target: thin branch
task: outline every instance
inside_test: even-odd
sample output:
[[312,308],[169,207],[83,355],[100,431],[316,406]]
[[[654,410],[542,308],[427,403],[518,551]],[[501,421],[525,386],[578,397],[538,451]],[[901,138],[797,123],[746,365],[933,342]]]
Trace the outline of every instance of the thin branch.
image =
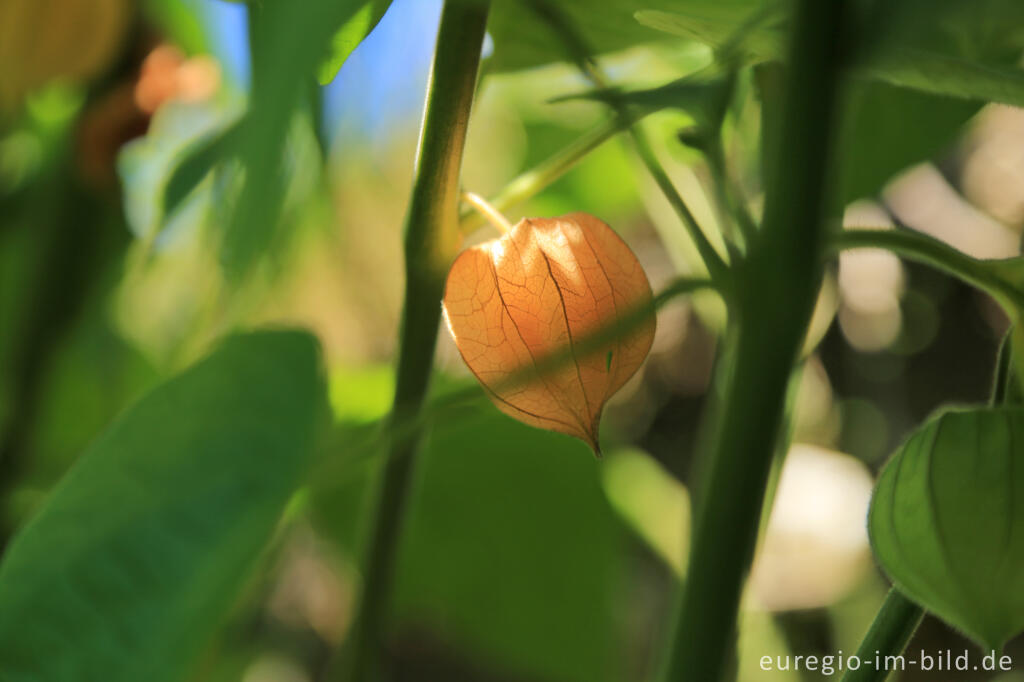
[[1024,310],[1024,290],[1000,276],[996,270],[1000,264],[1007,264],[1020,259],[990,260],[980,260],[969,256],[941,241],[922,233],[909,230],[891,229],[846,229],[832,235],[828,245],[829,251],[834,254],[842,250],[862,248],[878,248],[888,250],[914,261],[932,266],[979,288],[985,291],[1004,304],[1015,306],[1020,310]]
[[729,276],[729,266],[710,242],[687,205],[656,158],[644,134],[634,125],[629,131],[640,159],[676,213],[682,221],[712,279],[724,286]]
[[[533,197],[566,173],[587,155],[627,127],[629,123],[615,118],[588,132],[534,168],[522,173],[511,181],[496,195],[488,201],[499,212],[506,212],[511,208]],[[462,234],[467,234],[482,226],[486,221],[482,216],[475,212],[467,210],[461,214],[459,227]]]
[[477,194],[470,192],[464,192],[462,195],[462,201],[470,205],[494,227],[503,234],[507,234],[511,232],[513,227],[509,220],[494,206]]

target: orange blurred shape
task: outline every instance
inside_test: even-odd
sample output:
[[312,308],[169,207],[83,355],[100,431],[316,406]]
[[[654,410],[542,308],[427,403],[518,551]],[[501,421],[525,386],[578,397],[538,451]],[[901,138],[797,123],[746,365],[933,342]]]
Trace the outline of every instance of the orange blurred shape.
[[[648,315],[637,328],[598,348],[577,349],[591,334],[651,301],[651,286],[634,253],[608,225],[588,214],[576,213],[556,218],[523,219],[505,236],[465,250],[454,262],[448,277],[444,299],[445,319],[461,355],[499,409],[526,424],[572,435],[585,441],[598,453],[598,425],[604,403],[639,369],[651,347],[655,329],[655,315]],[[555,367],[538,367],[539,362],[567,351],[571,358]],[[526,379],[511,384],[510,379],[532,371]]]
[[220,83],[220,68],[216,61],[210,56],[198,56],[186,59],[182,52],[175,47],[167,44],[163,44],[156,47],[144,60],[140,70],[140,76],[135,88],[135,100],[138,107],[146,113],[153,114],[161,105],[170,100],[177,99],[188,102],[201,101],[210,97],[215,93]]

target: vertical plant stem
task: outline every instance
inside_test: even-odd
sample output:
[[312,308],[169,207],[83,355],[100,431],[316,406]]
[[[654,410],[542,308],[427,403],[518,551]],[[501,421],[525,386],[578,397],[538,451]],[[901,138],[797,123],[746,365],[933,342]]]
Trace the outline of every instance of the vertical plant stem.
[[419,441],[419,431],[394,428],[398,425],[414,422],[422,407],[429,382],[440,319],[440,306],[446,274],[460,242],[458,222],[459,176],[462,154],[476,83],[489,3],[478,0],[446,0],[442,11],[418,149],[414,182],[405,229],[406,282],[394,402],[390,418],[389,449],[383,469],[365,569],[363,593],[350,644],[352,655],[352,679],[357,682],[379,679],[383,657],[386,619],[397,547]]
[[1006,333],[1000,344],[997,356],[992,392],[990,402],[994,406],[1016,404],[1024,404],[1024,394],[1014,366],[1013,355],[1013,337],[1015,330],[1012,326]]
[[[895,586],[890,591],[859,647],[856,656],[862,665],[858,670],[848,670],[842,678],[842,682],[881,682],[889,676],[890,671],[886,670],[886,666],[873,664],[876,656],[899,655],[907,645],[923,618],[924,612],[920,607],[906,598]],[[864,665],[864,661],[871,661],[872,664]]]
[[705,465],[686,582],[672,634],[672,644],[664,672],[667,681],[721,681],[732,663],[737,615],[743,583],[753,556],[761,510],[776,444],[782,428],[787,385],[807,328],[822,275],[821,259],[827,183],[836,95],[841,65],[842,23],[845,1],[800,0],[795,7],[795,24],[783,102],[779,143],[786,153],[775,153],[769,158],[764,226],[750,246],[748,257],[735,266],[736,287],[726,359],[718,377],[724,383],[723,402],[714,413],[710,457]]

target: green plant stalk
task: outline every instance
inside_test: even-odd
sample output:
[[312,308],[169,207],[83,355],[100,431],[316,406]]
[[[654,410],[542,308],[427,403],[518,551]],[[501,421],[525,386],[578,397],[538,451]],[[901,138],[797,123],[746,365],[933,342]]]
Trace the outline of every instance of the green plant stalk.
[[[628,126],[629,122],[624,123],[619,119],[612,119],[589,131],[543,162],[513,179],[497,194],[488,201],[497,210],[503,213],[512,207],[533,197],[567,172],[588,154]],[[485,220],[478,212],[467,210],[461,214],[460,231],[466,235],[484,225]]]
[[915,261],[932,266],[982,290],[991,296],[1004,310],[1011,322],[1012,327],[999,356],[1005,353],[1013,376],[1008,386],[1019,392],[1024,384],[1024,367],[1011,363],[1010,356],[1024,357],[1024,318],[1024,290],[1017,281],[1024,262],[1021,258],[982,260],[971,257],[940,241],[922,233],[909,230],[863,229],[859,230],[845,230],[833,235],[830,244],[830,252],[856,248],[883,248]]
[[879,248],[888,250],[914,261],[934,267],[977,287],[990,294],[1002,304],[1024,310],[1024,290],[1000,276],[992,265],[1006,261],[986,261],[973,258],[938,240],[922,233],[900,229],[848,229],[836,233],[830,237],[829,249],[833,254],[843,250],[862,248]]
[[925,612],[919,606],[909,600],[896,588],[892,587],[858,649],[856,657],[862,664],[857,670],[848,669],[842,678],[842,682],[881,682],[887,678],[891,671],[885,669],[884,665],[863,665],[864,661],[874,661],[877,656],[883,658],[888,655],[899,655],[907,645],[923,618]]
[[724,221],[732,217],[738,226],[744,247],[756,238],[757,228],[754,220],[746,206],[746,202],[738,188],[727,170],[724,147],[720,128],[711,143],[705,155],[711,175],[714,193]]
[[770,159],[764,223],[745,260],[733,266],[736,283],[726,353],[718,379],[724,382],[723,403],[714,410],[711,447],[698,502],[687,577],[675,622],[663,679],[674,681],[721,681],[734,661],[735,628],[742,586],[753,557],[759,521],[775,449],[783,427],[787,386],[810,320],[822,273],[826,195],[841,58],[843,1],[800,0],[796,5],[794,35],[781,119],[780,146],[786,153],[774,153]]
[[701,228],[698,222],[658,161],[644,135],[636,126],[632,126],[629,131],[636,151],[640,159],[686,228],[711,278],[722,291],[727,292],[730,279],[729,266],[714,247]]
[[992,390],[990,404],[995,405],[1024,404],[1024,391],[1019,380],[1019,373],[1015,372],[1013,353],[1013,337],[1015,331],[1012,326],[1006,333],[1000,344],[998,351]]
[[[405,228],[406,282],[394,400],[389,423],[396,426],[415,420],[422,407],[429,382],[440,319],[440,307],[446,274],[460,243],[458,213],[459,175],[470,111],[474,95],[489,5],[481,0],[447,0],[443,6],[419,142],[413,188]],[[389,428],[388,454],[384,463],[364,573],[363,592],[350,644],[353,681],[378,680],[383,660],[386,619],[398,541],[411,482],[420,432]]]

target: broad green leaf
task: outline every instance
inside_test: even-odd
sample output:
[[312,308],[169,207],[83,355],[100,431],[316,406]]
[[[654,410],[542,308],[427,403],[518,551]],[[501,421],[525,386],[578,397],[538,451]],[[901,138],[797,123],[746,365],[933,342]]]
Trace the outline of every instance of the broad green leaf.
[[313,78],[334,33],[354,16],[362,5],[356,0],[306,0],[300,3],[280,1],[259,3],[256,15],[253,36],[253,85],[249,110],[241,125],[237,140],[239,156],[245,173],[243,186],[223,240],[222,255],[228,275],[238,280],[271,245],[279,222],[284,195],[283,152],[289,127],[307,89],[315,84]]
[[16,537],[0,565],[0,669],[3,679],[39,682],[127,682],[179,680],[231,606],[250,564],[267,542],[308,461],[316,416],[324,401],[315,340],[307,334],[295,332],[260,332],[231,337],[206,359],[152,391],[120,417],[80,458],[36,515]]
[[[1024,32],[1018,28],[1024,21],[1024,4],[1007,0],[986,0],[979,4],[903,0],[865,18],[867,39],[855,58],[852,73],[858,80],[884,83],[925,93],[980,102],[991,101],[1024,107],[1024,70],[1018,66],[1017,57],[1024,46]],[[726,5],[721,7],[688,6],[667,11],[645,10],[636,13],[637,21],[658,30],[706,44],[718,50],[740,37],[739,53],[748,64],[783,59],[785,55],[786,24],[783,12],[769,4],[760,12],[747,8]]]
[[428,440],[419,465],[420,489],[409,509],[396,588],[397,621],[407,627],[424,626],[484,668],[504,670],[518,678],[572,682],[602,682],[623,679],[618,665],[624,648],[616,634],[621,604],[629,600],[622,587],[623,531],[601,490],[600,465],[582,443],[561,435],[524,426],[488,406],[481,411],[438,423]]
[[624,450],[611,453],[602,468],[602,481],[605,492],[613,508],[659,557],[680,577],[684,575],[690,535],[691,511],[690,497],[686,488],[654,459],[640,450]]
[[[681,3],[677,0],[604,0],[597,5],[591,0],[554,0],[553,4],[581,34],[589,47],[599,54],[621,50],[643,42],[665,41],[665,35],[636,21],[633,15],[639,10],[669,11],[678,9]],[[495,49],[489,68],[498,71],[518,70],[567,59],[567,52],[561,36],[555,35],[549,26],[539,20],[526,0],[496,0],[492,8],[488,29],[494,41]],[[755,0],[688,0],[685,7],[694,12],[718,13],[734,10],[739,17],[760,4]]]
[[348,57],[377,24],[390,6],[392,0],[365,0],[353,16],[335,33],[330,42],[329,54],[320,65],[317,76],[320,84],[325,85],[332,81]]
[[999,650],[1009,638],[1024,630],[1024,581],[1020,580],[1024,560],[1024,407],[999,408],[946,411],[936,416],[915,432],[883,469],[874,494],[869,515],[869,533],[876,557],[897,586],[909,597],[988,648]]
[[857,71],[863,77],[922,92],[966,100],[995,102],[1017,106],[1024,106],[1024,70],[1011,63],[987,62],[922,50],[896,48],[872,58]]
[[965,124],[981,108],[978,103],[917,92],[882,83],[856,82],[850,86],[841,120],[837,164],[840,176],[841,198],[844,204],[852,200],[876,196],[885,183],[901,171],[915,164],[935,157],[952,145]]
[[784,16],[781,10],[771,11],[772,5],[767,5],[759,10],[760,2],[714,4],[708,3],[679,5],[670,11],[647,9],[636,12],[635,17],[636,21],[653,29],[705,44],[720,51],[741,34],[742,40],[738,46],[740,54],[750,63],[779,59],[784,55],[786,35],[782,20]]

